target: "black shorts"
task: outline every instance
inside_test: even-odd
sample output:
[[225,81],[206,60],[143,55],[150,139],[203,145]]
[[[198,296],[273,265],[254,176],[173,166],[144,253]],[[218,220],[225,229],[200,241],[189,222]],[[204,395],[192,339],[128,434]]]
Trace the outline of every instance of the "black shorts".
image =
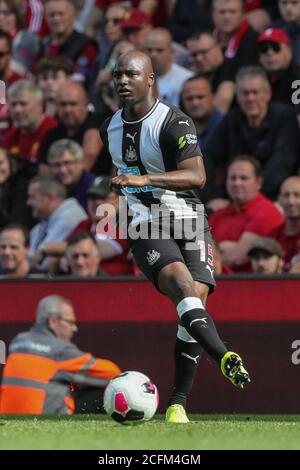
[[[170,237],[167,239],[163,239],[160,223],[158,227],[159,239],[148,237],[148,239],[139,238],[135,240],[129,238],[129,244],[133,254],[135,262],[144,275],[159,289],[157,281],[158,274],[162,268],[171,263],[178,261],[184,263],[190,272],[194,280],[207,284],[209,287],[209,294],[215,289],[216,284],[213,273],[214,268],[212,238],[206,217],[205,216],[203,229],[201,237],[198,235],[191,239],[189,239],[183,234],[179,237],[174,238],[174,225],[170,230]],[[150,234],[151,226],[151,222],[147,222],[142,225],[146,225]]]

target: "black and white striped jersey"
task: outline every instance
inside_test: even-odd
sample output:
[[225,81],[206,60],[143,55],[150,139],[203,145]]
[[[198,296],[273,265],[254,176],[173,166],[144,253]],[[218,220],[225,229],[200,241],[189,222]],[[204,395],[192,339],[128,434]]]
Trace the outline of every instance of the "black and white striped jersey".
[[[138,175],[153,174],[177,170],[177,166],[179,162],[192,157],[201,156],[201,151],[197,142],[196,130],[192,119],[177,108],[157,100],[153,106],[144,117],[136,121],[125,121],[122,110],[117,111],[113,116],[105,121],[100,130],[101,138],[107,147],[112,158],[113,164],[118,168],[118,174],[127,173]],[[151,204],[161,204],[177,218],[193,218],[197,215],[193,207],[200,202],[196,191],[192,190],[176,192],[151,186],[146,186],[141,188],[123,188],[122,192],[126,197],[129,208],[135,215],[135,208],[138,207],[138,222],[142,220],[151,220]],[[132,223],[137,223],[134,216]]]

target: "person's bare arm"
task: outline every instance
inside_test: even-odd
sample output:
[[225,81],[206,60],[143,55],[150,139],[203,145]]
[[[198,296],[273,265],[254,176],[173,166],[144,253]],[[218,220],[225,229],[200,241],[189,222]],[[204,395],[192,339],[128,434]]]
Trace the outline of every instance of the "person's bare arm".
[[137,176],[128,174],[122,174],[113,178],[112,181],[113,185],[118,188],[129,187],[135,187],[152,186],[171,190],[178,191],[196,188],[203,188],[205,184],[206,178],[204,166],[202,157],[196,156],[191,158],[184,160],[178,164],[178,169],[174,171],[154,174],[149,174],[141,176]]
[[90,129],[85,133],[82,145],[84,153],[85,169],[90,170],[94,165],[103,147],[103,144],[97,129]]
[[248,258],[247,253],[255,241],[259,236],[253,233],[245,232],[240,238],[237,242],[229,241],[224,241],[219,243],[219,248],[222,255],[222,259],[224,264],[230,267],[240,266],[248,262]]
[[230,81],[223,81],[219,86],[216,92],[214,102],[216,108],[221,112],[225,114],[228,112],[233,101],[235,94],[235,86],[234,82]]

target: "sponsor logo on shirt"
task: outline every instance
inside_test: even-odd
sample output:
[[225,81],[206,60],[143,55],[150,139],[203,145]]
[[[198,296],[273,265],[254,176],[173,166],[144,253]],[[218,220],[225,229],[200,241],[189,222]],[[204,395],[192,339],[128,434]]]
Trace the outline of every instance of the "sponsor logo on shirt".
[[181,136],[180,138],[179,136],[178,142],[178,146],[179,150],[183,149],[185,146],[187,142],[186,143],[185,136]]
[[178,146],[179,150],[182,150],[186,145],[187,144],[196,144],[197,142],[197,136],[193,134],[187,134],[178,138]]

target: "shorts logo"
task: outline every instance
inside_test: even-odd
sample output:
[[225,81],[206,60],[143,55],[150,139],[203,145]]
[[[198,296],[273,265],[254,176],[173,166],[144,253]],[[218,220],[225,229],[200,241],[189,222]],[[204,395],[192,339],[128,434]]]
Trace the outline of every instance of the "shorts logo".
[[207,268],[210,273],[212,278],[215,276],[213,276],[214,270],[208,265],[206,265],[206,270]]
[[186,143],[185,136],[181,136],[180,138],[179,136],[178,142],[178,146],[179,150],[183,149],[185,146],[187,142]]
[[155,263],[160,257],[161,256],[160,253],[155,250],[149,250],[147,253],[147,261],[150,266],[153,266]]

